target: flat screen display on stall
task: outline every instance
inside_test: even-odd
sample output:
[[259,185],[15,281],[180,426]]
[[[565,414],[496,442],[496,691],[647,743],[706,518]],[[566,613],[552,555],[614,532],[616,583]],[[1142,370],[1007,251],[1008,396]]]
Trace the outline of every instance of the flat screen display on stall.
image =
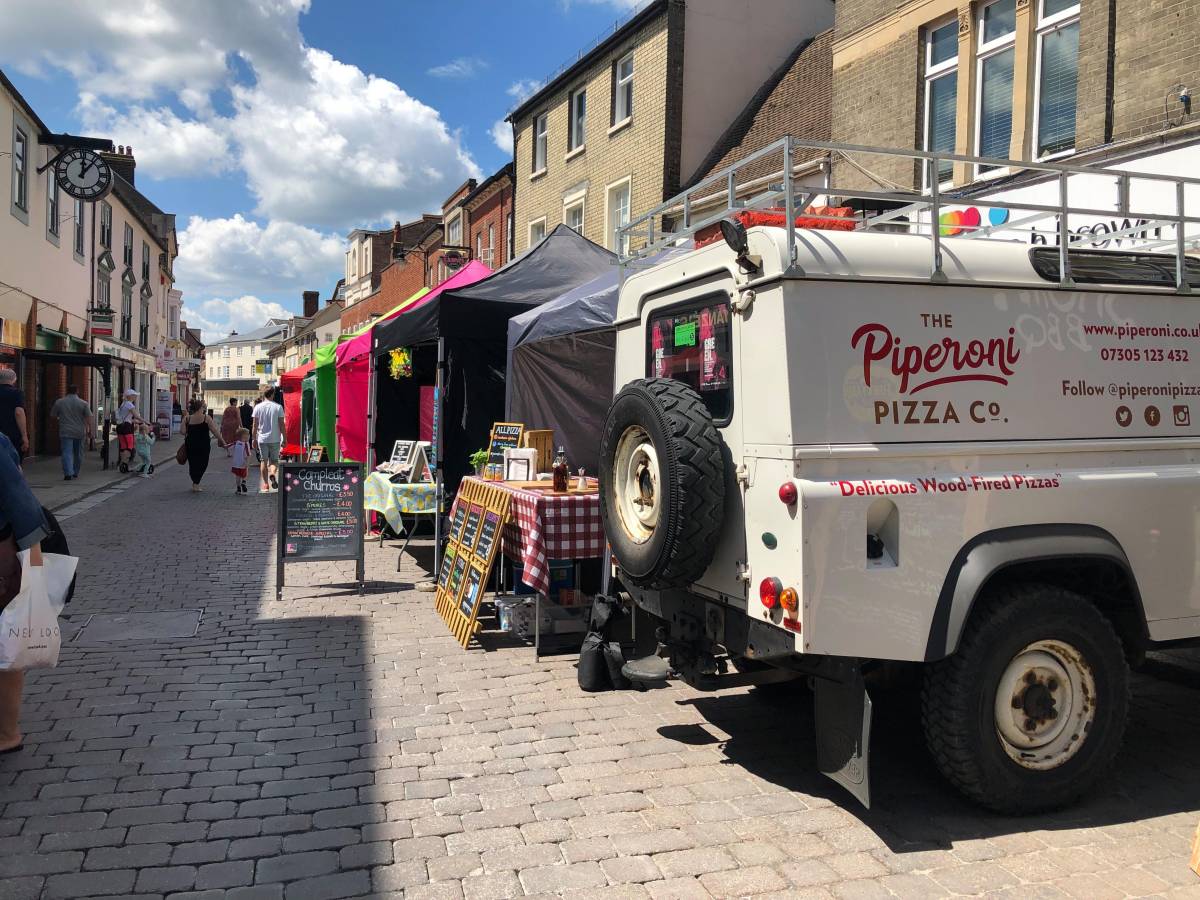
[[361,590],[364,565],[363,537],[364,533],[363,466],[357,463],[304,463],[285,464],[280,467],[279,514],[278,520],[277,589],[282,590],[284,566],[288,563],[327,560],[355,560]]

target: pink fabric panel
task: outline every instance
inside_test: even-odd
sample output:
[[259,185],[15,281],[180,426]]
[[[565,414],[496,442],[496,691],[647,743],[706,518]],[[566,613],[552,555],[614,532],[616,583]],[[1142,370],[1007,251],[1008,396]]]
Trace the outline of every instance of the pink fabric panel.
[[419,441],[432,441],[434,386],[421,386],[419,402]]
[[367,409],[369,397],[369,360],[366,356],[337,367],[337,410],[336,429],[340,459],[366,462],[367,440]]

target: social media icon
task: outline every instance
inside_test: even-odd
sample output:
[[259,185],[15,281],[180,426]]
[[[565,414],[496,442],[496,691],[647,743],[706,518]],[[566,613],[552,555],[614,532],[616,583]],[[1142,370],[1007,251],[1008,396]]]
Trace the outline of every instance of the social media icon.
[[1173,408],[1173,418],[1174,424],[1178,427],[1190,427],[1190,408],[1186,405],[1175,405]]
[[1132,413],[1129,407],[1122,405],[1117,408],[1116,413],[1116,420],[1118,425],[1122,427],[1127,427],[1131,424],[1132,418]]
[[1160,424],[1161,418],[1161,414],[1156,406],[1147,406],[1144,412],[1144,418],[1148,426],[1154,427]]

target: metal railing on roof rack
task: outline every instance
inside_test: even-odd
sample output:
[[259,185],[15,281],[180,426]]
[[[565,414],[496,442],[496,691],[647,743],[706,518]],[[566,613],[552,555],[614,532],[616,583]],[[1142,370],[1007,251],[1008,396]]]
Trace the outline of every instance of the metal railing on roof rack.
[[[890,232],[902,227],[919,234],[928,229],[931,250],[930,279],[944,282],[942,241],[1018,234],[1017,228],[1054,216],[1061,286],[1073,285],[1069,252],[1072,241],[1071,216],[1138,218],[1138,223],[1104,233],[1109,240],[1173,227],[1173,237],[1143,242],[1140,251],[1174,246],[1176,291],[1190,294],[1184,261],[1188,244],[1200,244],[1200,217],[1186,214],[1186,189],[1200,187],[1200,179],[1049,162],[1021,161],[932,151],[906,150],[806,140],[787,136],[708,177],[616,229],[622,278],[626,269],[741,210],[783,210],[785,223],[795,223],[798,211],[807,218],[845,223],[848,219],[805,212],[816,197],[901,204],[898,208],[852,220],[856,230],[867,231],[887,225]],[[830,171],[822,188],[796,184],[796,155],[799,150],[824,152],[850,160],[853,153],[904,159],[921,168],[923,188],[878,190],[836,185]],[[969,186],[971,193],[941,187],[937,175],[943,163],[958,163],[981,169],[1006,170],[1009,175],[1030,171],[1036,184],[1045,176],[1057,182],[1057,204],[998,197],[982,192],[978,181]],[[1113,207],[1076,206],[1069,203],[1069,183],[1072,176],[1102,176],[1113,180],[1116,197]],[[941,217],[945,208],[975,204],[1023,213],[1018,219],[984,225],[955,224],[947,235]],[[1171,187],[1172,210],[1131,210],[1131,184],[1140,180]],[[745,197],[747,183],[762,183],[762,176],[739,182],[739,174],[776,156],[781,165],[762,190]],[[796,228],[787,228],[787,250],[791,274],[803,274],[797,263]],[[716,210],[694,217],[697,207],[710,205],[716,186],[723,186],[723,201]],[[659,218],[678,215],[680,224],[667,231],[657,226]],[[1026,187],[1027,183],[997,185],[998,192]],[[860,172],[878,181],[860,166],[854,166]]]

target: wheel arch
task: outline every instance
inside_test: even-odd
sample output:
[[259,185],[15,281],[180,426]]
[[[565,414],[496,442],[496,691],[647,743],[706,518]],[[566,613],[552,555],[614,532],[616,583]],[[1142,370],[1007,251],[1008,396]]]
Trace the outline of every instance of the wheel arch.
[[[1116,631],[1129,649],[1144,647],[1149,640],[1142,597],[1127,556],[1119,541],[1104,528],[1071,522],[1007,527],[980,533],[964,544],[952,561],[937,600],[927,642],[925,661],[935,661],[954,653],[976,603],[985,589],[999,581],[1016,580],[1042,581],[1084,594],[1111,620]],[[1080,591],[1080,576],[1087,589]]]

